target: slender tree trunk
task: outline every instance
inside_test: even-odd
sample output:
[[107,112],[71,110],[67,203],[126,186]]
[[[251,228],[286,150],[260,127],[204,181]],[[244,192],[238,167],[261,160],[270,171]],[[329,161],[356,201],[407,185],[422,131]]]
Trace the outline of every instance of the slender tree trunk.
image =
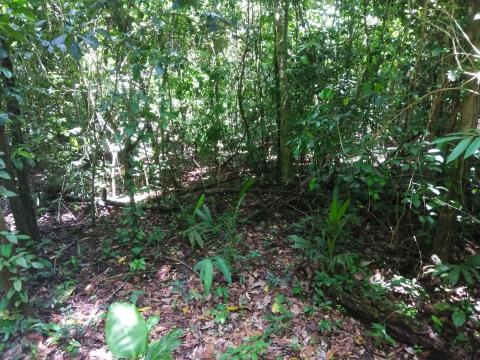
[[127,138],[126,143],[124,148],[121,152],[119,159],[124,167],[124,181],[125,187],[129,197],[130,202],[130,206],[134,207],[135,203],[135,197],[134,199],[135,192],[133,176],[134,166],[132,157],[135,146],[131,142],[130,138]]
[[[456,215],[456,211],[454,208],[445,206],[440,211],[437,229],[434,239],[433,246],[433,252],[439,256],[443,261],[447,261],[452,252],[453,241],[455,237],[457,228]],[[465,79],[469,80],[464,87],[468,91],[465,96],[461,105],[459,131],[463,132],[477,127],[480,114],[480,86],[477,79]],[[451,183],[449,187],[448,199],[463,205],[464,176],[466,167],[465,161],[461,155],[455,162],[455,168],[452,174]],[[480,2],[477,0],[469,0],[468,5],[468,17],[469,21],[465,32],[474,46],[480,47],[480,22],[473,19],[475,15],[480,12]],[[475,63],[475,59],[471,58],[471,63]]]
[[[0,272],[0,288],[4,294],[7,294],[10,289],[12,285],[12,283],[10,279],[12,275],[5,266]],[[9,231],[7,225],[5,221],[3,210],[0,208],[0,231],[4,231],[8,232]],[[0,236],[0,244],[9,245],[9,241],[2,236]]]
[[[25,163],[21,169],[15,169],[10,160],[10,149],[9,140],[5,130],[5,125],[0,125],[0,151],[4,152],[7,171],[12,178],[11,181],[7,181],[5,184],[8,190],[15,192],[18,196],[17,198],[10,198],[10,202],[12,210],[18,230],[36,240],[40,239],[39,232],[36,220],[36,216],[28,180],[28,167]],[[20,110],[18,99],[14,96],[6,94],[6,109],[12,124],[12,143],[16,145],[23,145],[23,133],[19,122]],[[0,60],[0,66],[10,71],[10,76],[3,76],[5,88],[13,91],[15,87],[14,67],[9,55],[7,44],[0,38],[0,48],[4,49],[5,55]]]
[[[18,190],[14,176],[14,171],[13,166],[9,160],[10,156],[10,151],[8,142],[8,138],[5,131],[5,126],[1,125],[0,128],[0,152],[3,152],[2,158],[5,159],[6,171],[10,176],[10,179],[1,180],[6,189],[16,194],[18,194]],[[9,202],[10,206],[15,222],[16,228],[20,233],[25,234],[32,237],[28,224],[27,220],[28,216],[21,201],[19,196],[15,195],[16,196],[9,197]]]
[[112,197],[116,197],[116,192],[117,194],[116,187],[116,174],[117,160],[117,156],[118,154],[117,149],[112,149],[111,152],[112,157],[111,164],[111,191]]
[[261,142],[262,170],[262,174],[266,172],[267,170],[268,143],[267,136],[267,130],[265,122],[265,109],[263,95],[263,90],[264,82],[262,76],[262,59],[262,12],[262,4],[261,0],[258,4],[259,8],[258,19],[258,33],[257,38],[255,44],[256,66],[257,92],[257,105],[259,109],[259,116],[261,131]]
[[289,123],[289,112],[290,108],[288,92],[288,82],[286,74],[288,51],[288,30],[289,0],[274,0],[274,19],[275,41],[275,75],[277,86],[277,114],[278,136],[278,156],[281,180],[284,184],[289,182],[292,177],[292,162],[291,153],[288,145],[290,128]]

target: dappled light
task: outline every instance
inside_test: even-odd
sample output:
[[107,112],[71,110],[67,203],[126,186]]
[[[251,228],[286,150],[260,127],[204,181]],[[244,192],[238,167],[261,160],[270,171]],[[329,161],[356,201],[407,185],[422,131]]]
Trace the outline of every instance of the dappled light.
[[256,0],[75,0],[1,0],[0,5],[0,360],[21,359],[243,360],[268,359],[307,360],[360,359],[474,359],[479,357],[480,321],[480,1]]

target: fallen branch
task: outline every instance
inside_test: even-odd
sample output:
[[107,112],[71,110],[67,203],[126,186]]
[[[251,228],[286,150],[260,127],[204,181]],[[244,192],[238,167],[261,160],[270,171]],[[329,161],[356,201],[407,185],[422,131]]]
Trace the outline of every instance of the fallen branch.
[[51,227],[43,228],[38,229],[42,232],[43,232],[60,229],[69,227],[73,227],[80,226],[89,225],[89,223],[87,222],[81,222],[77,223],[65,224]]
[[430,326],[421,323],[413,319],[409,319],[397,313],[388,302],[383,303],[370,303],[363,297],[358,297],[350,293],[332,287],[326,291],[352,314],[362,320],[370,322],[380,323],[384,323],[390,335],[402,341],[414,345],[419,345],[437,354],[437,356],[432,358],[442,358],[454,359],[455,357],[448,348],[447,344],[434,333]]

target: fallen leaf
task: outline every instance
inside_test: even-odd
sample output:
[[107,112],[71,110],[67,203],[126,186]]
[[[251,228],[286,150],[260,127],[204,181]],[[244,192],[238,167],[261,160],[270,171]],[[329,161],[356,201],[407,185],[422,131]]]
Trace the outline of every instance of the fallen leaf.
[[290,310],[294,315],[298,315],[302,312],[301,311],[300,307],[296,304],[294,304],[290,309]]
[[335,351],[331,350],[329,350],[326,355],[326,359],[328,360],[332,360],[334,359]]
[[354,336],[355,343],[358,345],[364,345],[365,343],[365,339],[360,335],[356,336]]
[[276,303],[272,304],[271,308],[271,312],[275,314],[280,312],[280,306],[279,304],[275,302]]
[[149,310],[152,308],[149,306],[145,306],[147,307],[138,308],[139,313],[140,312],[144,312]]

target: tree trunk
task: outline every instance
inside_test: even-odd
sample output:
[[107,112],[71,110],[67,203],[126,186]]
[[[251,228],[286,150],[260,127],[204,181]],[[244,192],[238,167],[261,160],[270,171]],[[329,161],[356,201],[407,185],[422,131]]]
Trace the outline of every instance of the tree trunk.
[[129,196],[130,202],[130,206],[134,207],[135,203],[135,186],[133,178],[134,166],[132,157],[135,146],[131,141],[128,137],[124,148],[120,154],[119,159],[122,164],[124,168],[124,183],[125,189]]
[[[7,190],[12,192],[18,194],[18,190],[14,176],[14,171],[13,166],[9,160],[10,156],[9,146],[8,142],[8,138],[5,132],[5,128],[2,124],[0,127],[0,152],[5,153],[1,157],[5,159],[5,164],[6,166],[5,171],[10,175],[10,179],[6,179],[2,181],[3,184]],[[32,236],[28,225],[27,218],[28,217],[26,213],[23,205],[19,197],[17,195],[8,198],[10,206],[15,222],[16,228],[20,233]]]
[[[433,252],[439,256],[443,261],[447,261],[452,252],[453,241],[456,233],[456,210],[449,206],[444,206],[440,212],[438,225],[433,244]],[[461,105],[459,131],[463,132],[477,127],[480,113],[480,96],[476,94],[480,93],[480,86],[477,79],[467,79],[465,89],[468,91],[465,96]],[[460,156],[455,162],[455,168],[452,174],[448,195],[448,200],[463,204],[464,177],[466,166],[464,156]],[[474,47],[480,47],[480,21],[475,21],[474,16],[480,12],[480,2],[477,0],[469,0],[468,5],[468,23],[465,31]],[[470,58],[471,63],[475,63],[475,59],[470,54]]]
[[288,183],[292,177],[292,162],[290,150],[288,146],[290,126],[289,125],[289,99],[287,91],[288,83],[286,73],[288,50],[288,26],[289,4],[289,0],[274,0],[274,20],[275,42],[275,75],[277,86],[277,114],[278,136],[278,157],[281,179],[284,184]]
[[[0,289],[4,292],[2,293],[7,294],[12,285],[11,282],[10,278],[12,274],[10,273],[6,267],[5,267],[1,270],[0,275]],[[8,232],[9,230],[5,221],[3,210],[0,207],[0,231],[4,231]],[[3,244],[8,245],[9,241],[2,236],[0,238],[0,244]]]
[[[5,155],[6,170],[13,179],[5,181],[5,185],[8,190],[15,192],[18,196],[9,198],[16,225],[18,230],[36,240],[40,239],[33,202],[31,195],[28,179],[28,169],[25,163],[21,169],[17,169],[11,164],[9,139],[5,130],[5,125],[0,125],[0,149]],[[16,145],[23,145],[23,133],[19,122],[20,110],[18,99],[14,96],[8,95],[6,90],[6,109],[12,124],[12,143]],[[15,81],[13,64],[10,58],[7,45],[0,37],[0,48],[4,49],[5,55],[0,60],[0,66],[10,71],[10,77],[3,75],[5,88],[13,92],[15,88]]]

